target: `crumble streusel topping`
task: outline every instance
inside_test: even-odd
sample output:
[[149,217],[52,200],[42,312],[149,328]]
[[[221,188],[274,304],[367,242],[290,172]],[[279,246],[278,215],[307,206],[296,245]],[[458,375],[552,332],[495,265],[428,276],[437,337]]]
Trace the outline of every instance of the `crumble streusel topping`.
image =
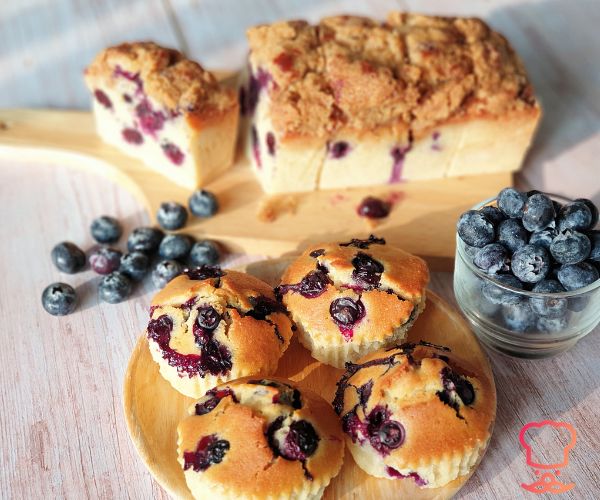
[[131,77],[138,77],[142,83],[144,92],[169,109],[201,114],[229,109],[237,103],[233,91],[221,87],[213,75],[197,63],[188,59],[179,51],[162,47],[152,42],[137,42],[135,43],[125,43],[106,49],[99,53],[85,72],[86,79],[90,82],[100,81],[109,86],[114,85],[114,79],[124,72]]
[[392,12],[384,23],[353,16],[338,16],[326,18],[314,27],[303,21],[278,22],[271,25],[251,28],[248,32],[252,67],[270,74],[269,93],[272,104],[274,126],[282,134],[324,136],[342,127],[361,130],[404,123],[417,134],[443,122],[481,115],[499,116],[508,113],[536,110],[537,105],[523,65],[504,37],[490,29],[483,21],[473,18],[435,17]]

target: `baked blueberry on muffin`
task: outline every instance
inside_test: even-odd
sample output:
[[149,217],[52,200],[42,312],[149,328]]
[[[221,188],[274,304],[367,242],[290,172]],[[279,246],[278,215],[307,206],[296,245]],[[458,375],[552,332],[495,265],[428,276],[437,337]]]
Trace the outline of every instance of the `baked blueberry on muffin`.
[[387,244],[385,240],[372,236],[366,240],[355,239],[348,242],[323,244],[310,247],[285,271],[276,292],[289,311],[298,328],[299,340],[320,361],[342,369],[346,361],[354,361],[368,353],[403,340],[408,330],[425,305],[425,290],[429,277],[427,266],[423,260]]
[[190,415],[178,425],[178,460],[183,468],[187,484],[194,498],[259,499],[319,499],[330,481],[341,469],[344,451],[344,443],[339,421],[328,403],[312,391],[300,389],[289,380],[246,377],[211,389],[190,410]]
[[150,318],[146,331],[152,357],[159,365],[161,374],[179,392],[192,397],[198,397],[219,383],[246,375],[269,374],[276,370],[279,359],[288,346],[292,335],[292,326],[284,308],[276,301],[272,288],[257,278],[243,273],[207,266],[202,266],[185,272],[171,281],[152,299]]
[[347,444],[357,464],[368,474],[382,478],[412,480],[419,486],[430,488],[440,487],[469,472],[487,445],[495,412],[495,393],[491,381],[486,377],[463,368],[453,359],[449,348],[422,342],[404,344],[373,353],[363,358],[357,364],[349,363],[340,381],[333,404],[335,410],[341,418]]
[[236,137],[239,107],[234,91],[221,86],[212,74],[176,50],[164,48],[150,42],[123,43],[103,50],[85,71],[85,80],[93,98],[93,108],[98,132],[103,140],[142,160],[148,165],[182,186],[193,189],[218,175],[232,164]]
[[306,191],[394,183],[402,181],[518,170],[529,145],[541,114],[523,64],[506,39],[479,19],[432,16],[392,12],[384,22],[357,16],[334,16],[323,19],[315,25],[300,20],[282,21],[250,28],[247,33],[250,48],[247,83],[241,89],[241,109],[249,121],[248,155],[264,190],[268,192]]

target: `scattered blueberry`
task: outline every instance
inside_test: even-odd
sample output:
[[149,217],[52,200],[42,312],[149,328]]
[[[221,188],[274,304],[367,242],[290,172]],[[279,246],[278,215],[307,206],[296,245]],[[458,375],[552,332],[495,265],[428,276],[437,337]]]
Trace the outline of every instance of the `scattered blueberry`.
[[[515,304],[521,301],[521,296],[509,290],[502,288],[495,283],[489,280],[485,280],[482,285],[482,295],[494,304]],[[521,290],[523,289],[523,283],[513,275],[507,274],[494,276],[494,280],[498,281],[504,285]]]
[[529,231],[539,231],[544,229],[550,225],[554,220],[555,216],[554,207],[550,198],[543,194],[540,193],[530,196],[525,204],[522,219],[522,223],[525,229]]
[[169,234],[164,237],[159,246],[158,252],[160,257],[164,259],[184,259],[189,253],[192,247],[192,240],[189,236],[181,234]]
[[591,228],[592,218],[592,213],[584,201],[574,201],[563,206],[560,210],[557,220],[559,232],[566,229],[579,230],[586,230]]
[[176,202],[162,202],[158,210],[156,216],[158,224],[164,229],[169,230],[176,230],[181,228],[186,224],[188,216],[186,208],[182,205]]
[[557,280],[542,280],[533,287],[532,291],[538,293],[550,294],[548,297],[539,298],[535,297],[530,297],[529,301],[532,309],[539,315],[551,318],[556,318],[564,316],[567,310],[567,299],[563,298],[553,297],[551,294],[558,293],[565,292],[564,288]]
[[588,286],[599,278],[598,269],[591,264],[586,262],[580,262],[582,263],[563,265],[558,272],[558,279],[563,286],[568,291],[573,291]]
[[93,237],[98,243],[114,243],[118,241],[122,234],[122,227],[118,220],[109,216],[102,216],[93,220],[90,230]]
[[583,198],[573,200],[576,202],[582,202],[587,206],[590,211],[592,218],[589,228],[594,229],[598,223],[599,219],[599,212],[596,206],[591,200]]
[[498,227],[497,232],[498,236],[496,240],[513,253],[528,243],[529,237],[528,233],[523,226],[521,221],[517,219],[508,219],[501,222]]
[[545,230],[537,231],[532,233],[529,239],[529,244],[537,245],[546,248],[548,251],[552,242],[559,233],[553,228],[546,228]]
[[76,245],[70,242],[61,242],[54,247],[51,252],[51,257],[54,264],[60,271],[71,274],[78,272],[85,266],[86,260],[85,253]]
[[590,255],[591,247],[591,242],[587,236],[577,231],[566,229],[559,233],[557,237],[553,241],[550,247],[550,252],[555,260],[562,264],[575,264],[583,261]]
[[498,207],[508,218],[517,218],[522,217],[527,199],[527,195],[512,188],[509,187],[502,190],[499,194],[497,200]]
[[121,302],[127,298],[130,294],[132,289],[132,285],[130,279],[122,273],[118,271],[116,271],[103,277],[99,285],[98,290],[100,299],[107,303],[114,304]]
[[209,240],[203,240],[201,241],[197,241],[192,247],[189,254],[189,258],[191,265],[196,266],[203,266],[201,265],[213,266],[217,264],[220,259],[220,253],[216,244]]
[[188,206],[190,211],[194,216],[201,217],[211,217],[216,214],[219,208],[218,200],[214,194],[208,191],[201,189],[194,192],[190,197],[188,201]]
[[480,249],[479,250],[473,259],[473,263],[480,269],[489,274],[493,274],[509,271],[510,258],[507,249],[502,245],[498,243],[491,243]]
[[121,259],[119,271],[134,281],[141,281],[148,272],[150,265],[150,258],[145,254],[139,251],[136,251],[125,254]]
[[128,238],[127,245],[129,252],[140,251],[149,254],[155,253],[164,235],[164,233],[159,229],[151,227],[139,227],[134,229]]
[[152,273],[152,281],[155,287],[161,289],[165,287],[167,283],[182,273],[182,267],[180,263],[174,260],[163,260],[157,264]]
[[537,328],[540,332],[549,333],[558,333],[565,330],[568,324],[568,318],[565,316],[554,318],[540,316],[537,321]]
[[42,304],[45,310],[50,314],[56,316],[61,316],[69,314],[75,309],[77,299],[75,291],[73,287],[67,284],[58,282],[50,285],[45,288],[42,294]]
[[514,304],[503,305],[502,310],[502,317],[507,328],[516,332],[524,332],[533,327],[536,321],[536,317],[529,304],[525,299]]
[[489,221],[496,226],[501,222],[506,219],[506,217],[501,210],[494,206],[485,206],[479,211],[484,214]]
[[108,247],[99,247],[90,254],[89,261],[91,269],[98,274],[105,275],[109,274],[114,271],[118,270],[120,265],[122,253],[116,249]]
[[475,210],[470,210],[461,215],[457,224],[457,230],[460,237],[466,244],[471,246],[482,247],[494,241],[495,232],[493,224],[482,214]]
[[511,264],[513,274],[520,280],[527,283],[536,283],[545,278],[548,273],[550,266],[550,256],[545,248],[534,245],[527,244],[519,249],[513,254]]

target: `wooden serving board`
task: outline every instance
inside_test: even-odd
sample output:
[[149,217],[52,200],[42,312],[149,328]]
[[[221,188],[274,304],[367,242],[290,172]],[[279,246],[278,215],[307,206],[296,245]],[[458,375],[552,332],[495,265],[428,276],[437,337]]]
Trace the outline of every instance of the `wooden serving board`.
[[[142,460],[158,482],[175,498],[190,500],[191,496],[186,484],[183,472],[176,458],[177,425],[187,415],[187,411],[194,400],[179,393],[161,376],[157,365],[152,359],[146,338],[143,334],[139,339],[131,355],[124,381],[124,410],[130,435]],[[428,291],[426,307],[409,332],[408,341],[425,340],[450,347],[453,355],[461,365],[480,376],[489,379],[493,390],[492,397],[496,398],[492,372],[488,359],[474,335],[460,315],[435,293]],[[420,488],[411,480],[391,480],[374,478],[363,472],[354,462],[350,452],[346,450],[343,468],[324,492],[324,500],[359,498],[364,499],[426,500],[439,500],[451,498],[467,481],[479,463],[467,475],[460,477],[441,488]],[[276,376],[288,378],[318,393],[328,401],[332,401],[336,383],[344,371],[316,361],[294,336],[291,344],[280,361]],[[248,265],[244,270],[273,285],[278,284],[281,274],[290,263],[290,259],[273,259]],[[493,428],[493,421],[490,427],[490,435]],[[483,458],[484,450],[478,460]]]
[[[256,215],[266,199],[244,155],[238,154],[237,162],[229,171],[205,187],[217,194],[222,208],[216,217],[206,220],[191,218],[184,231],[198,237],[207,237],[221,242],[230,251],[277,257],[303,248],[310,243],[347,240],[353,237],[363,237],[373,232],[410,252],[423,256],[433,270],[449,270],[452,266],[455,244],[455,224],[460,213],[512,183],[512,174],[506,173],[470,177],[408,182],[391,186],[346,190],[312,192],[293,197],[297,203],[294,214],[286,213],[273,222],[262,222]],[[147,209],[153,219],[161,201],[173,200],[187,203],[190,192],[144,166],[142,162],[127,156],[101,141],[95,133],[92,115],[87,111],[23,110],[0,110],[0,155],[16,160],[31,160],[72,166],[89,170],[108,177],[132,191]],[[368,194],[396,200],[391,215],[374,228],[356,214],[357,205]]]

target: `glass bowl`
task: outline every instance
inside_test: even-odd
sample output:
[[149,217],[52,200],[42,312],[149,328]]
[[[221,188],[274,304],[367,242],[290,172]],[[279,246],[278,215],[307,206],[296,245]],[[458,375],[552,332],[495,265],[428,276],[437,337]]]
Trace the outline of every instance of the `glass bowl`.
[[[494,275],[488,275],[476,267],[468,253],[468,246],[457,236],[454,275],[454,290],[457,302],[480,340],[488,347],[504,354],[525,358],[542,358],[552,356],[571,348],[578,340],[590,332],[600,321],[600,280],[578,290],[559,293],[538,293],[514,288],[494,279]],[[485,206],[494,204],[496,198],[491,198],[471,208],[476,211]],[[547,315],[548,308],[539,305],[550,306],[554,317],[542,316],[535,311],[543,310]],[[555,195],[547,195],[561,203],[572,201]],[[531,304],[536,305],[535,310],[531,308]]]

